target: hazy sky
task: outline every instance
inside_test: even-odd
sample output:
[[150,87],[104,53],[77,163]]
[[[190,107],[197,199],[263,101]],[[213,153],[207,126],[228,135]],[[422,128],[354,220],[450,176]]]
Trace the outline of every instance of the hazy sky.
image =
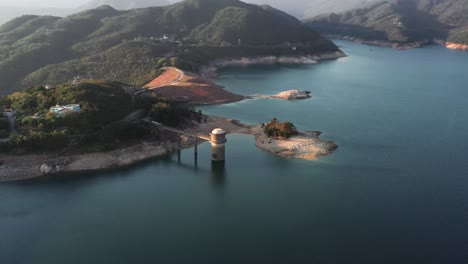
[[[241,1],[258,4],[268,4],[294,15],[298,17],[308,17],[322,13],[334,12],[338,12],[357,7],[359,3],[371,2],[380,1],[378,0],[241,0]],[[21,7],[37,8],[42,7],[69,8],[69,9],[76,8],[92,0],[15,0],[0,0],[0,6]],[[182,0],[167,0],[170,2],[176,2]],[[136,0],[128,0],[132,2]],[[0,15],[1,13],[1,7],[0,9]]]
[[76,7],[81,5],[87,2],[89,2],[89,0],[75,0],[71,1],[63,0],[13,0],[15,1],[9,0],[0,0],[0,6],[10,6],[31,7],[61,7],[65,8]]
[[[91,0],[74,0],[70,1],[64,0],[0,0],[0,6],[9,6],[32,7],[53,7],[70,8],[74,8],[83,5]],[[274,4],[277,2],[288,1],[286,0],[243,0],[241,1],[250,2],[265,3]],[[169,2],[176,2],[182,0],[169,0]],[[308,0],[303,0],[306,2]]]

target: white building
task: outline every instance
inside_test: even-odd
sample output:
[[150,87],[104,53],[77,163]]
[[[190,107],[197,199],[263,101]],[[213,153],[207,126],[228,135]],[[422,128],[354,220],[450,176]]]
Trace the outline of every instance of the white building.
[[64,116],[72,112],[80,112],[81,110],[81,108],[79,104],[68,104],[70,105],[60,106],[62,105],[57,105],[50,108],[50,112],[52,112],[56,114],[58,116]]

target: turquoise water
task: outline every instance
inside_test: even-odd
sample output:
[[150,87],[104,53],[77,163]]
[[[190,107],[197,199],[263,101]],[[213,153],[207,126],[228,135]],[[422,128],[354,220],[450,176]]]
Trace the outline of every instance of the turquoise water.
[[317,161],[286,160],[257,149],[251,136],[231,135],[227,146],[227,161],[224,168],[212,167],[209,160],[210,147],[206,143],[200,147],[198,165],[194,165],[192,149],[183,151],[180,164],[175,155],[147,162],[125,170],[68,177],[55,177],[25,182],[0,184],[0,263],[301,263],[468,263],[468,168],[467,164],[468,106],[468,53],[447,50],[436,46],[406,51],[401,51],[336,41],[350,57],[317,65],[294,67],[254,67],[224,70],[217,81],[229,90],[241,94],[271,94],[290,89],[311,90],[313,99],[295,102],[264,99],[251,100],[228,105],[204,107],[203,111],[210,114],[231,117],[247,123],[265,122],[274,117],[293,122],[302,130],[321,130],[324,138],[335,141],[341,147],[334,154]]

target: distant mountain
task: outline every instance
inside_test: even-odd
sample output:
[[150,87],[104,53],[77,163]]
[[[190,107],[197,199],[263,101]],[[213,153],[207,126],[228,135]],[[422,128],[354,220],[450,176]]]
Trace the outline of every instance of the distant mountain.
[[468,44],[468,0],[392,0],[376,4],[367,8],[353,10],[339,14],[332,14],[319,16],[306,20],[305,24],[316,30],[326,34],[333,34],[341,36],[348,36],[364,40],[375,40],[392,42],[403,45],[413,42],[430,42],[434,39],[446,40],[457,43]]
[[82,6],[78,7],[77,11],[82,11],[92,9],[94,9],[103,5],[108,5],[118,10],[126,10],[138,8],[142,8],[160,6],[164,6],[172,4],[165,0],[92,0],[92,1]]
[[[343,12],[352,9],[365,7],[369,4],[384,0],[247,0],[244,2],[260,5],[268,5],[273,7],[284,11],[301,19],[305,18],[309,18],[321,14],[329,13],[336,12],[334,13]],[[177,2],[177,0],[171,0],[171,2]]]
[[[107,5],[63,18],[50,16],[22,16],[0,26],[0,93],[4,94],[23,87],[46,83],[51,84],[65,82],[78,75],[100,79],[110,79],[136,84],[140,84],[153,78],[159,68],[168,64],[188,70],[194,70],[214,59],[248,56],[273,55],[299,55],[338,51],[335,45],[293,17],[273,8],[248,4],[235,0],[187,0],[170,6],[119,11]],[[297,43],[297,49],[293,49],[286,43]]]
[[303,15],[302,14],[301,18],[308,18],[319,15],[323,14],[332,13],[338,13],[343,12],[354,9],[363,8],[376,3],[384,1],[385,0],[344,0],[346,1],[340,0],[309,0]]
[[384,0],[287,0],[289,1],[281,0],[246,0],[250,3],[261,4],[267,4],[279,9],[283,10],[294,15],[299,18],[306,18],[311,17],[322,14],[336,12],[334,13],[343,12],[352,9],[364,7],[371,3],[379,2]]
[[126,10],[138,8],[143,8],[157,6],[166,6],[172,3],[165,0],[93,0],[86,4],[76,8],[47,8],[25,7],[0,6],[0,25],[17,17],[25,15],[47,15],[63,17],[67,16],[71,14],[87,10],[96,8],[103,5],[109,5],[116,9],[121,10]]
[[30,8],[20,7],[0,6],[0,25],[17,17],[24,15],[46,15],[61,16],[65,16],[69,14],[72,10],[68,9],[54,8],[36,8],[32,7]]

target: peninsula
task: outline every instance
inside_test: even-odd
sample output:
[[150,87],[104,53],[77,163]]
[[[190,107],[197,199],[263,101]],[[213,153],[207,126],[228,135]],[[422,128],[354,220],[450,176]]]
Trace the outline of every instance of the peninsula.
[[[143,88],[136,88],[124,83],[89,80],[82,80],[55,86],[38,86],[1,98],[2,108],[13,109],[17,119],[15,135],[0,143],[0,181],[19,180],[49,174],[64,173],[117,168],[130,165],[144,160],[165,155],[173,151],[195,146],[196,142],[190,138],[184,138],[180,142],[180,135],[148,127],[144,121],[155,121],[169,127],[174,127],[189,134],[207,137],[212,130],[220,127],[232,134],[236,133],[249,134],[255,137],[257,147],[285,158],[292,158],[313,160],[332,153],[338,147],[334,142],[321,140],[319,132],[300,132],[289,122],[282,123],[274,119],[268,123],[256,125],[247,125],[227,118],[208,116],[194,110],[194,104],[218,104],[242,100],[244,96],[233,94],[203,77],[174,68],[165,68],[160,75]],[[294,91],[283,94],[303,94],[308,96],[307,92]],[[55,105],[56,101],[65,105]]]
[[[133,145],[108,151],[85,153],[65,154],[61,152],[25,154],[21,155],[0,154],[0,182],[28,179],[53,174],[66,174],[90,171],[114,169],[132,165],[147,160],[163,156],[179,149],[193,147],[195,143],[192,139],[184,137],[180,144],[174,139],[167,141],[156,140],[135,142]],[[191,134],[208,135],[213,129],[221,127],[231,134],[248,134],[255,137],[257,147],[285,158],[313,160],[332,153],[339,147],[333,142],[320,139],[320,132],[304,132],[300,131],[295,135],[288,138],[270,137],[263,131],[264,124],[250,126],[231,119],[206,115],[207,123],[192,123],[191,127],[186,127],[184,131]]]

